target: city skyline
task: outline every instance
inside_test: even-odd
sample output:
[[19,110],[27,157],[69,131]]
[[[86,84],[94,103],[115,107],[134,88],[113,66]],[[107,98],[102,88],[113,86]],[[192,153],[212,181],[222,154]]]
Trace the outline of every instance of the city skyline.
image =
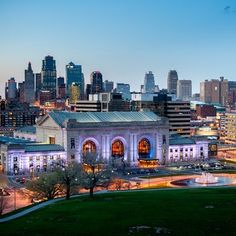
[[42,61],[47,54],[53,56],[57,64],[57,76],[65,76],[65,66],[71,61],[82,66],[85,77],[85,83],[89,82],[91,72],[98,70],[103,74],[103,80],[111,80],[117,83],[129,83],[132,91],[139,91],[146,72],[152,71],[155,77],[155,82],[160,88],[167,88],[167,76],[169,70],[176,70],[180,79],[193,80],[193,93],[200,91],[200,82],[206,79],[217,79],[222,76],[229,80],[236,80],[233,62],[236,58],[235,47],[234,43],[236,35],[233,29],[236,18],[236,4],[232,1],[181,1],[180,5],[178,1],[128,1],[110,2],[105,0],[97,2],[93,0],[85,1],[73,1],[69,4],[65,1],[49,1],[32,2],[25,0],[20,2],[2,0],[0,4],[0,26],[3,32],[0,42],[1,47],[0,68],[0,78],[1,88],[0,93],[4,98],[4,85],[11,77],[15,77],[16,81],[20,82],[24,80],[24,71],[29,61],[31,62],[33,71],[37,73],[41,71]]

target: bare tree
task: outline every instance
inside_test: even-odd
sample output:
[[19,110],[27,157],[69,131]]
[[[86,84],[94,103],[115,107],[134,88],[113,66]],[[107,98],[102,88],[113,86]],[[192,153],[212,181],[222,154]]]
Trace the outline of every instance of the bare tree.
[[33,191],[33,196],[41,199],[45,199],[46,198],[47,200],[55,198],[57,196],[63,192],[62,184],[61,184],[57,174],[56,172],[51,172],[53,173],[44,173],[39,176],[38,179],[32,181],[28,183],[27,188],[31,191]]
[[87,152],[89,153],[84,154],[83,159],[83,163],[82,161],[83,167],[80,173],[80,178],[79,178],[81,186],[89,190],[90,196],[91,197],[93,197],[94,188],[97,187],[107,187],[110,182],[111,174],[112,173],[109,167],[104,164],[103,160],[99,158],[97,153],[93,152],[91,153]]
[[79,185],[79,179],[82,167],[79,163],[75,162],[71,162],[64,168],[59,168],[55,171],[57,172],[60,183],[65,187],[66,197],[67,200],[69,200],[71,195],[72,188]]

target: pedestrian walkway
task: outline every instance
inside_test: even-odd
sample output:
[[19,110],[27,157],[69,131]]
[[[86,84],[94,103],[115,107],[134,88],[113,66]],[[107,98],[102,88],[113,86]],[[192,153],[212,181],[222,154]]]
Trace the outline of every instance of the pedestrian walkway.
[[23,216],[37,210],[49,205],[53,204],[53,203],[66,199],[64,198],[59,198],[55,199],[43,202],[37,205],[31,207],[13,215],[11,215],[7,217],[0,219],[0,223],[6,222]]

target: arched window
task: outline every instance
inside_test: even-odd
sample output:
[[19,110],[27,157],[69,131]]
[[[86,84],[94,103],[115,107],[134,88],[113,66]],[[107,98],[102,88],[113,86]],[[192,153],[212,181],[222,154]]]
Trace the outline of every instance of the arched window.
[[138,150],[139,158],[149,158],[150,156],[150,143],[148,139],[144,138],[145,139],[141,139],[138,144]]
[[124,147],[123,142],[119,140],[115,140],[112,144],[112,156],[115,157],[124,157]]
[[87,153],[91,153],[94,152],[95,154],[96,150],[96,145],[93,141],[90,140],[86,141],[83,145],[83,154]]

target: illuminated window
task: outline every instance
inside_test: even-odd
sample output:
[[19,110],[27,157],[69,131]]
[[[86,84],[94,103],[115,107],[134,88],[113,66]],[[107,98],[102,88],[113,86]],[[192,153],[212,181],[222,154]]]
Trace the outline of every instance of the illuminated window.
[[87,153],[96,152],[96,146],[94,142],[90,140],[86,141],[83,145],[83,153]]
[[138,149],[139,157],[142,158],[149,158],[150,156],[150,143],[148,139],[145,138],[141,140],[138,145]]
[[112,144],[112,156],[115,157],[123,157],[124,155],[124,147],[123,143],[119,140],[115,140]]
[[55,144],[55,137],[49,137],[49,144]]

